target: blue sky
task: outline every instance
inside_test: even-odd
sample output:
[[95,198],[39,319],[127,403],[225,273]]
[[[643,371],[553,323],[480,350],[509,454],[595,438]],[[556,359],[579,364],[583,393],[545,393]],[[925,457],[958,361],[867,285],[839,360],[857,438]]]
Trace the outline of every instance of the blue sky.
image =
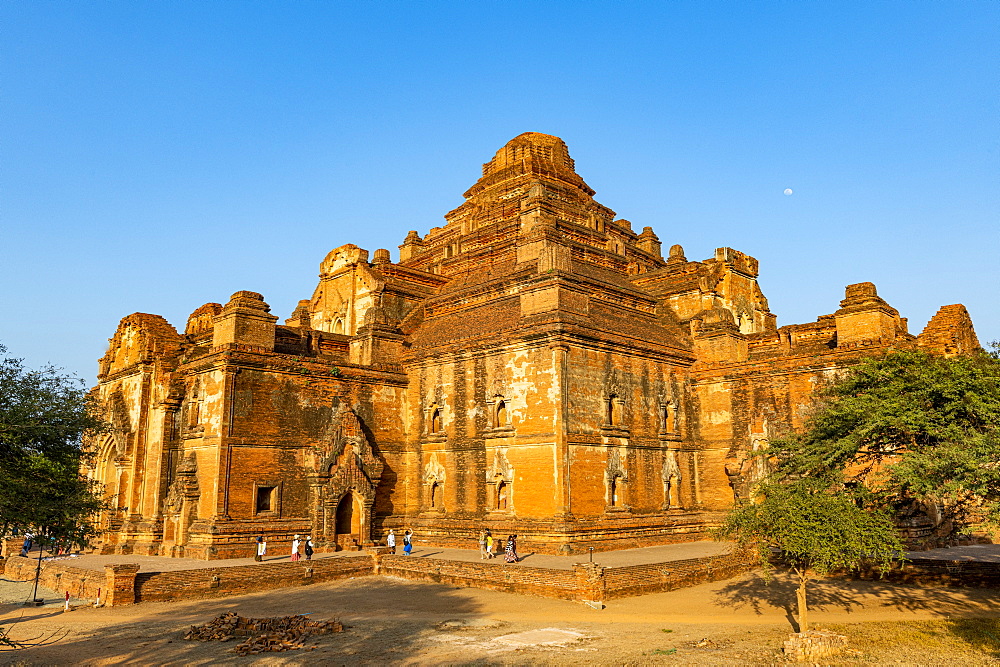
[[161,314],[181,330],[190,311],[242,289],[260,291],[281,319],[313,291],[320,259],[339,244],[396,250],[408,230],[437,227],[498,148],[522,131],[538,131],[562,136],[598,200],[640,228],[651,224],[665,244],[682,243],[690,259],[708,259],[716,247],[732,246],[761,260],[760,281],[781,326],[835,311],[846,284],[870,280],[918,333],[941,304],[965,303],[983,342],[1000,338],[997,295],[1000,284],[1000,3],[992,2],[510,2],[484,3],[268,2],[52,3],[35,0],[0,5],[4,47],[0,61],[0,343],[35,367],[49,361],[90,380],[120,317],[136,311]]

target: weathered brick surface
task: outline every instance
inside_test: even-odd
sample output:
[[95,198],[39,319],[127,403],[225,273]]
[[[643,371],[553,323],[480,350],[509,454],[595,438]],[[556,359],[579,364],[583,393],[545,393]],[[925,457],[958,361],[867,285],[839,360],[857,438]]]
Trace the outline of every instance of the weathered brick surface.
[[[57,560],[56,562],[43,563],[39,580],[40,585],[60,593],[69,592],[71,596],[82,599],[97,599],[99,591],[103,597],[107,590],[106,572],[73,567]],[[5,560],[4,577],[17,581],[33,581],[36,572],[37,560],[14,556]]]
[[728,579],[753,569],[755,565],[742,554],[735,553],[721,556],[673,561],[663,563],[613,568],[606,568],[604,576],[606,581],[605,586],[608,599],[663,592],[710,582]]
[[565,599],[577,599],[576,576],[573,571],[525,567],[519,564],[474,563],[426,558],[398,556],[385,556],[382,567],[383,574],[390,576],[499,591]]
[[137,602],[136,577],[140,568],[138,564],[126,563],[105,565],[105,598],[107,606],[120,606]]
[[808,661],[813,662],[818,659],[840,655],[847,650],[847,637],[827,630],[810,630],[802,633],[793,633],[788,640],[784,642],[783,649],[786,660],[794,660],[798,662]]
[[[130,604],[134,602],[223,597],[356,577],[378,575],[559,599],[597,601],[671,590],[733,576],[746,570],[748,566],[741,558],[730,556],[699,558],[660,564],[607,568],[597,564],[579,563],[572,570],[540,568],[497,562],[466,562],[388,554],[378,548],[363,556],[293,562],[262,563],[252,565],[132,574],[131,584],[108,597],[108,582],[105,573],[71,567],[60,562],[43,564],[41,584],[60,592],[68,590],[75,597],[96,599],[99,588],[108,605]],[[16,580],[31,580],[35,575],[29,559],[16,557],[8,566],[7,576]],[[127,564],[108,566],[127,570]]]
[[185,598],[211,598],[265,591],[279,588],[292,587],[373,574],[373,561],[368,555],[364,556],[294,562],[262,563],[253,565],[140,574],[136,580],[136,597],[138,601],[152,601]]
[[917,338],[918,345],[926,350],[947,356],[952,356],[966,353],[979,347],[979,342],[972,325],[972,321],[965,307],[960,304],[942,306]]
[[20,537],[8,537],[0,539],[0,556],[5,557],[16,556],[20,554],[21,552],[24,540]]
[[[733,577],[753,569],[754,563],[738,552],[725,555],[622,567],[604,567],[597,563],[578,563],[570,570],[538,568],[495,562],[468,562],[387,554],[384,549],[375,549],[364,555],[310,561],[261,563],[252,565],[149,573],[138,572],[134,577],[134,592],[121,590],[121,595],[109,597],[105,572],[76,568],[59,561],[43,564],[40,585],[84,599],[96,599],[99,589],[108,604],[128,604],[133,602],[223,597],[364,576],[381,575],[467,587],[570,600],[599,601],[669,591]],[[983,588],[1000,588],[1000,564],[965,561],[920,561],[898,564],[884,578],[885,582]],[[35,578],[35,561],[16,556],[6,561],[5,577],[26,582]],[[834,575],[879,580],[877,572]]]
[[779,327],[759,284],[757,259],[724,246],[702,261],[688,260],[679,244],[664,258],[651,226],[639,232],[596,199],[559,137],[526,132],[501,147],[441,227],[405,236],[397,263],[384,248],[371,253],[350,243],[331,250],[320,262],[318,283],[311,298],[299,301],[282,325],[259,292],[236,291],[225,304],[211,302],[194,310],[181,333],[157,315],[136,313],[123,318],[100,364],[98,393],[115,427],[90,444],[98,454],[88,474],[104,484],[113,509],[101,517],[105,552],[216,558],[252,556],[254,537],[265,534],[271,553],[287,552],[295,535],[312,535],[317,550],[356,550],[410,527],[428,544],[468,546],[483,527],[500,536],[516,533],[525,547],[548,554],[697,540],[760,478],[750,453],[787,431],[800,428],[817,388],[869,355],[918,346],[939,354],[962,354],[978,347],[971,321],[961,305],[943,307],[919,337],[909,334],[907,321],[865,281],[848,286],[838,308],[812,322]]
[[936,585],[954,587],[983,588],[1000,588],[1000,563],[987,562],[920,559],[908,562],[896,563],[884,574],[869,568],[853,573],[842,573],[837,576],[846,576],[865,580],[924,585]]

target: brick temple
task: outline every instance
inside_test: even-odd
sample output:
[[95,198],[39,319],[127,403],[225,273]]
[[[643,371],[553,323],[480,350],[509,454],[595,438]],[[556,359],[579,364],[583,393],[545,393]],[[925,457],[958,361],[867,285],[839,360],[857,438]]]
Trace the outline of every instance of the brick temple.
[[594,198],[595,191],[578,175],[565,143],[555,136],[526,132],[501,147],[441,227],[407,233],[394,263],[388,250],[342,245],[323,257],[317,288],[280,324],[261,294],[245,290],[195,309],[181,333],[160,316],[135,312],[122,320],[100,364],[98,391],[114,429],[99,441],[91,475],[104,483],[115,509],[103,516],[105,552],[218,558],[250,555],[255,535],[265,534],[272,550],[284,551],[294,534],[311,535],[319,550],[352,549],[411,527],[422,544],[473,547],[482,527],[519,535],[523,550],[569,553],[701,539],[759,474],[746,456],[786,430],[798,428],[816,387],[865,356],[914,346],[951,355],[979,348],[969,315],[961,304],[942,307],[919,336],[908,333],[907,322],[867,282],[848,286],[843,300],[813,322],[779,327],[757,282],[758,261],[726,246],[703,261],[690,261],[676,244],[663,256],[660,239],[648,225],[639,232]]

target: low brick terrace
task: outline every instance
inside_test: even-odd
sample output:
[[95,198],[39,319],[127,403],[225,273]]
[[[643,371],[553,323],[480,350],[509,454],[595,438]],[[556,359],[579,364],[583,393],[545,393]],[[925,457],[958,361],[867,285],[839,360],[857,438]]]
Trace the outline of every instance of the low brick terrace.
[[[710,541],[696,542],[612,551],[594,552],[594,562],[606,567],[619,567],[642,565],[722,555],[732,549],[732,544]],[[140,565],[140,571],[145,573],[255,565],[253,558],[242,558],[211,560],[134,555],[107,555],[89,554],[76,557],[66,557],[62,559],[50,559],[45,562],[61,562],[78,568],[104,571],[105,565],[123,563],[135,563]],[[479,550],[421,546],[417,543],[410,558],[431,558],[451,561],[480,562],[503,565],[502,554],[491,560],[481,561]],[[573,570],[573,563],[588,562],[589,557],[586,553],[567,556],[520,552],[521,564],[527,567],[566,570]],[[318,553],[313,556],[314,561],[335,558],[358,556],[360,552],[342,551],[334,553]],[[268,554],[264,559],[265,563],[289,562],[289,554]],[[396,554],[403,553],[400,546]]]

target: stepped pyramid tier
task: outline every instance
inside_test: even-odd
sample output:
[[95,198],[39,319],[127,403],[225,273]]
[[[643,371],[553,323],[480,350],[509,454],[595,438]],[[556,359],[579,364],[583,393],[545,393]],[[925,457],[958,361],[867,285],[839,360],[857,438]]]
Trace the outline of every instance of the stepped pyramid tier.
[[[840,308],[809,323],[779,326],[758,283],[758,261],[742,251],[720,246],[705,261],[690,260],[680,244],[670,245],[665,259],[652,225],[639,231],[594,199],[561,138],[529,131],[499,149],[441,227],[406,233],[395,263],[389,251],[344,244],[325,254],[313,295],[290,305],[282,325],[260,292],[242,291],[194,309],[181,333],[160,316],[138,313],[123,318],[102,360],[97,391],[115,428],[88,443],[96,453],[87,474],[105,484],[112,508],[103,515],[104,551],[211,558],[253,555],[253,537],[264,534],[272,550],[285,550],[295,534],[310,534],[319,550],[357,549],[409,527],[424,544],[471,547],[480,528],[519,535],[526,550],[562,553],[704,539],[726,509],[749,493],[762,473],[752,455],[776,435],[799,428],[815,387],[869,355],[919,347],[940,354],[965,354],[979,348],[970,317],[961,305],[944,306],[918,338],[908,333],[906,320],[867,282],[847,286]],[[919,541],[935,530],[929,523],[909,522],[910,537]]]
[[446,215],[446,226],[432,229],[423,239],[413,231],[400,247],[400,264],[447,276],[488,265],[502,271],[505,264],[526,259],[526,254],[517,255],[516,248],[533,238],[546,237],[571,247],[576,257],[623,273],[643,271],[663,265],[658,240],[650,227],[638,236],[627,220],[615,220],[615,212],[593,199],[595,193],[577,173],[565,143],[557,137],[530,132],[516,137],[499,150],[491,161],[483,165],[483,175],[464,195],[466,201]]

